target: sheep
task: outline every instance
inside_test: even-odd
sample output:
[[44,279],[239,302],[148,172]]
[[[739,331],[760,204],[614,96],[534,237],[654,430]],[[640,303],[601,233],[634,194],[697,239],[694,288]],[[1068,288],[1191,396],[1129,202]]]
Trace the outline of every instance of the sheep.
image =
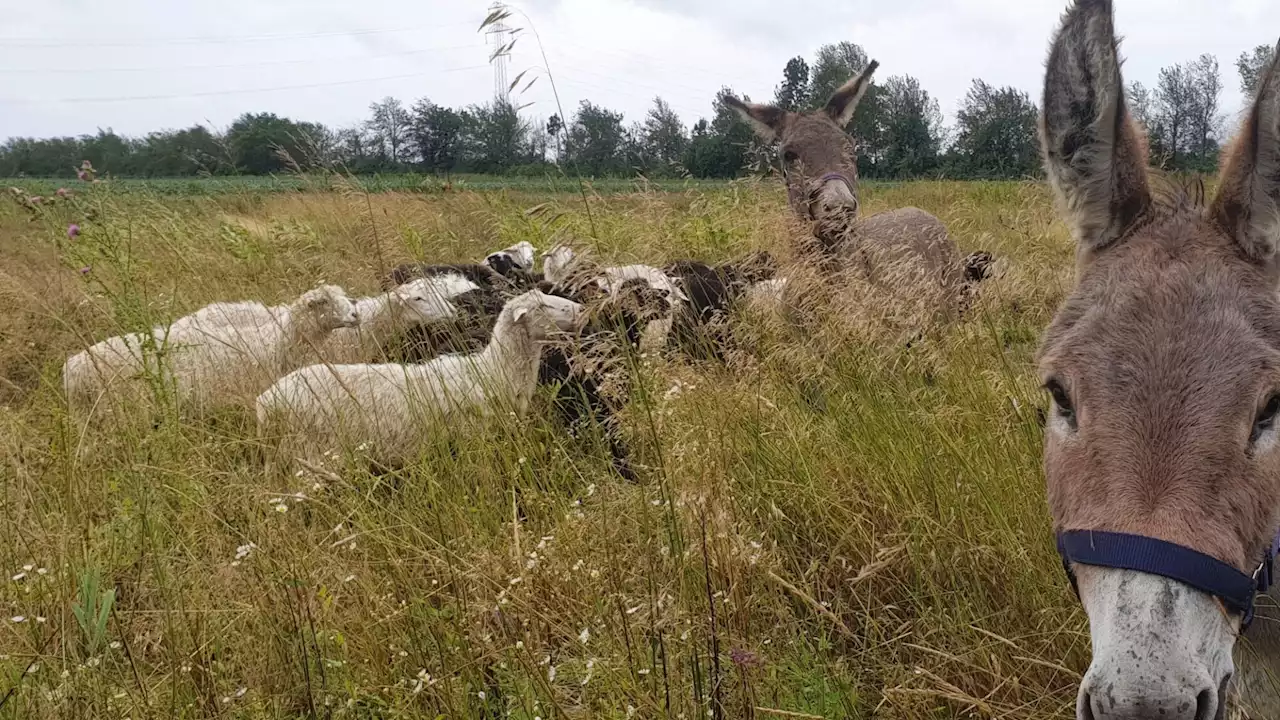
[[109,391],[130,394],[121,399],[135,402],[147,400],[149,379],[171,389],[180,406],[204,410],[235,404],[241,398],[251,398],[298,364],[307,351],[321,345],[334,330],[358,324],[357,309],[341,288],[329,284],[306,292],[290,305],[268,307],[259,303],[216,303],[165,326],[157,326],[150,331],[109,338],[66,360],[62,371],[64,388],[70,410],[76,417],[87,417],[100,396]]
[[533,272],[536,250],[532,244],[526,241],[521,241],[515,245],[490,254],[480,263],[509,278],[513,270],[517,270],[527,273]]
[[408,329],[391,348],[388,357],[405,362],[425,362],[445,352],[474,352],[483,348],[487,343],[497,317],[506,301],[515,295],[539,287],[542,277],[533,271],[535,248],[525,240],[508,248],[490,254],[480,264],[443,264],[405,263],[394,268],[384,282],[384,287],[405,282],[416,277],[449,277],[470,280],[476,288],[453,298],[459,311],[455,323],[423,325]]
[[467,415],[491,416],[507,409],[522,416],[527,410],[536,385],[544,342],[556,331],[578,330],[585,318],[582,305],[534,290],[509,301],[500,314],[488,346],[478,354],[442,356],[426,364],[382,364],[314,365],[290,373],[260,395],[255,405],[260,439],[276,438],[281,456],[318,464],[322,453],[367,441],[372,464],[393,468],[412,459],[429,436],[445,431]]
[[723,359],[722,347],[726,339],[721,331],[729,312],[753,284],[771,281],[775,272],[772,257],[766,252],[759,252],[741,261],[714,266],[695,261],[678,261],[663,268],[663,273],[674,280],[684,291],[687,301],[679,306],[673,318],[671,337],[673,347],[692,357]]
[[[624,360],[623,353],[638,351],[646,326],[656,318],[665,317],[670,310],[667,293],[654,289],[643,279],[635,278],[624,282],[611,294],[599,298],[597,310],[583,332],[580,345],[574,348],[554,346],[545,351],[539,371],[539,385],[556,385],[553,407],[556,417],[575,437],[581,432],[583,423],[589,420],[599,425],[609,446],[612,467],[624,479],[634,482],[637,478],[630,461],[630,451],[621,435],[616,416],[624,407],[629,391],[628,368],[619,366]],[[601,292],[590,284],[579,296],[587,295]]]
[[[556,246],[544,256],[544,280],[559,288],[583,288],[593,286],[614,297],[622,286],[632,280],[641,280],[654,290],[665,295],[669,310],[674,315],[680,314],[690,299],[679,283],[661,269],[652,266],[639,264],[601,268],[579,257],[568,246]],[[667,344],[671,326],[671,318],[656,318],[647,323],[641,345],[645,349],[659,349]]]
[[403,329],[429,326],[458,318],[459,310],[452,301],[459,296],[479,289],[476,284],[459,275],[443,275],[430,278],[418,278],[381,295],[359,299],[355,302],[360,323],[357,327],[336,329],[320,350],[320,360],[333,363],[348,363],[369,362],[379,358],[386,343]]

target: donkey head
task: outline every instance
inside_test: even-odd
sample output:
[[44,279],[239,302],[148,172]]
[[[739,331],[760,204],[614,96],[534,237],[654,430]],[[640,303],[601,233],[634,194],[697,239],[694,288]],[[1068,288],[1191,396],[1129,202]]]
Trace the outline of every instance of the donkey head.
[[835,212],[856,212],[859,206],[856,189],[857,171],[854,140],[842,129],[850,122],[878,64],[873,60],[863,71],[836,91],[821,110],[803,113],[790,112],[774,106],[747,103],[731,96],[725,101],[750,122],[760,136],[771,142],[777,141],[791,206],[800,217],[807,220],[821,219]]
[[[1149,179],[1145,143],[1126,106],[1111,0],[1076,0],[1065,16],[1047,62],[1041,134],[1045,167],[1061,213],[1077,244],[1077,284],[1044,336],[1039,358],[1040,374],[1054,402],[1045,426],[1045,467],[1049,505],[1056,532],[1122,533],[1180,545],[1249,575],[1266,555],[1280,520],[1280,332],[1277,250],[1280,239],[1280,72],[1273,61],[1239,138],[1224,156],[1219,193],[1207,206],[1192,192],[1156,194]],[[1163,575],[1077,563],[1071,565],[1091,627],[1094,659],[1080,689],[1076,716],[1093,720],[1160,719],[1208,720],[1225,716],[1226,692],[1241,616],[1211,595]]]

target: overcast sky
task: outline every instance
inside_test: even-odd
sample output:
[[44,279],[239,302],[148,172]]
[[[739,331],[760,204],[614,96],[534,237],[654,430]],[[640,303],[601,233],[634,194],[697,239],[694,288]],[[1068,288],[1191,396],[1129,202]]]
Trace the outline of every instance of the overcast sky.
[[[364,119],[369,102],[390,94],[410,103],[421,96],[452,107],[491,100],[495,83],[484,35],[477,34],[488,0],[226,0],[195,2],[171,0],[0,0],[0,137],[84,134],[106,127],[130,135],[203,123],[224,129],[239,113],[262,110],[339,127]],[[821,44],[843,40],[855,41],[881,62],[881,75],[914,74],[940,102],[949,122],[974,77],[1027,90],[1037,99],[1048,41],[1067,0],[523,0],[518,4],[541,35],[567,113],[583,98],[626,113],[628,122],[640,119],[656,94],[666,98],[688,124],[710,113],[711,98],[722,84],[758,100],[771,98],[787,59],[800,54],[810,59]],[[1223,106],[1233,119],[1242,105],[1234,59],[1244,50],[1280,37],[1280,16],[1263,10],[1277,0],[1117,0],[1118,26],[1125,37],[1126,79],[1153,84],[1159,67],[1211,53],[1219,57],[1226,91]],[[541,74],[542,61],[532,36],[522,38],[510,59],[510,73]],[[524,112],[536,118],[556,113],[549,85],[543,76],[517,102],[531,104]],[[510,24],[528,27],[530,23],[518,14]]]

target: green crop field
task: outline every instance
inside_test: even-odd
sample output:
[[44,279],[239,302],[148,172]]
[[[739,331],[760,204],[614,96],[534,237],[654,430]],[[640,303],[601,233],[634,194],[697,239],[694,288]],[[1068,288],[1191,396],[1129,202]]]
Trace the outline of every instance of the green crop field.
[[[114,194],[136,194],[194,196],[208,196],[286,192],[329,191],[353,185],[370,192],[412,192],[431,193],[458,190],[488,191],[509,190],[554,194],[580,193],[581,187],[576,179],[553,175],[522,177],[506,177],[479,175],[456,175],[449,178],[431,175],[399,174],[368,176],[352,179],[333,174],[303,174],[271,176],[224,176],[189,178],[111,179]],[[724,187],[728,181],[689,179],[634,180],[622,178],[602,178],[585,182],[589,192],[612,194],[652,190],[672,192],[694,188],[705,189]],[[52,195],[59,188],[76,186],[76,180],[45,178],[0,178],[0,188],[17,187],[31,194]]]
[[590,214],[573,181],[461,179],[450,189],[416,179],[118,180],[69,186],[72,196],[27,206],[20,195],[59,188],[41,180],[0,198],[0,335],[0,718],[710,718],[1070,718],[1089,647],[1087,624],[1069,591],[1050,537],[1040,465],[1039,390],[1031,362],[1039,334],[1069,286],[1074,249],[1041,184],[926,182],[863,187],[864,213],[914,204],[944,219],[962,250],[993,252],[999,267],[963,320],[940,324],[900,292],[830,279],[801,285],[809,322],[799,326],[758,315],[735,319],[740,345],[723,364],[644,357],[622,428],[638,455],[640,482],[617,479],[601,447],[568,438],[534,408],[393,474],[378,476],[339,461],[285,480],[264,473],[250,411],[195,422],[167,412],[153,423],[101,427],[82,433],[68,420],[58,372],[64,359],[99,339],[160,324],[217,300],[252,299],[283,304],[322,280],[370,295],[385,269],[402,260],[471,261],[523,239],[542,249],[566,241],[609,261],[719,260],[764,248],[785,259],[804,229],[791,219],[778,183],[599,183],[589,189]]

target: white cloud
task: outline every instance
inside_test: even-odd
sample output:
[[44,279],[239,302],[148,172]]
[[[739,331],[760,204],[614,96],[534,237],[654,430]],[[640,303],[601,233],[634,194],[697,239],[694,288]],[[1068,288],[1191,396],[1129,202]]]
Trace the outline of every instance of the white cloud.
[[[108,127],[130,135],[204,121],[223,128],[244,111],[265,111],[342,126],[364,118],[369,102],[389,94],[410,102],[422,96],[452,106],[488,101],[494,84],[484,37],[475,30],[486,13],[488,0],[273,0],[221,0],[216,3],[177,3],[166,0],[117,0],[111,4],[46,0],[9,8],[0,35],[0,136],[78,134]],[[724,84],[758,99],[769,99],[789,56],[812,56],[819,45],[846,39],[858,43],[882,63],[881,73],[916,75],[951,116],[974,78],[1020,87],[1038,98],[1045,51],[1066,0],[898,0],[888,3],[749,0],[525,0],[523,6],[541,34],[567,112],[584,98],[627,113],[628,121],[639,120],[655,95],[663,95],[689,124],[709,112],[712,95]],[[1267,26],[1267,0],[1128,0],[1118,4],[1118,26],[1125,35],[1126,76],[1152,85],[1159,67],[1212,52],[1219,59],[1227,92],[1223,107],[1234,111],[1240,104],[1233,59],[1243,50],[1274,41],[1280,26]],[[557,111],[545,76],[520,98],[530,115],[545,117]],[[530,35],[512,53],[510,77],[525,69],[537,75],[543,59]],[[518,15],[512,25],[529,25]]]

